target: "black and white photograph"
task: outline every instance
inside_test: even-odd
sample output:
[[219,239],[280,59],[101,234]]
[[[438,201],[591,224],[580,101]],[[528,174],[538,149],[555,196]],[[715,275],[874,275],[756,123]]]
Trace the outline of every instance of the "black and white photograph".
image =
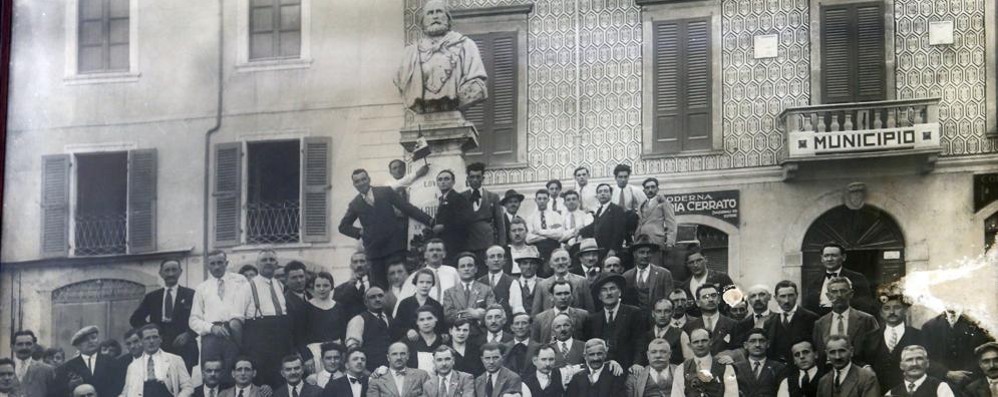
[[0,0],[0,397],[998,397],[998,0]]

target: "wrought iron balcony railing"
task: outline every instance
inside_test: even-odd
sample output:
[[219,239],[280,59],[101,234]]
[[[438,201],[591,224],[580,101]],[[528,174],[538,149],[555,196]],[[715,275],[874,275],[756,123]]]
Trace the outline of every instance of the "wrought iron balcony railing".
[[125,212],[120,213],[90,214],[85,213],[75,216],[75,243],[74,254],[78,256],[86,256],[120,254],[127,253],[127,216]]
[[247,244],[269,244],[296,243],[300,241],[300,200],[287,200],[276,202],[251,202],[247,204]]

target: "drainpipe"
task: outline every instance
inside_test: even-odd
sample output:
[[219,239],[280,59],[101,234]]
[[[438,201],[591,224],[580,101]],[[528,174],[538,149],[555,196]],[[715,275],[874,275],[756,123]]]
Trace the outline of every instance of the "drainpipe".
[[203,226],[202,259],[203,271],[207,272],[207,259],[209,239],[210,178],[210,169],[211,135],[217,132],[221,128],[222,118],[224,71],[224,0],[218,0],[219,11],[218,12],[218,37],[217,70],[218,78],[216,104],[215,124],[205,132],[204,141],[203,186]]

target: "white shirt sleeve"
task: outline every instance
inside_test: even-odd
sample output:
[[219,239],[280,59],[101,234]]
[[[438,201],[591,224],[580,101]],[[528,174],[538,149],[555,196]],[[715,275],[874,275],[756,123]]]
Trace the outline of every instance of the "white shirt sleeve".
[[789,397],[789,393],[788,380],[790,378],[785,378],[787,379],[782,380],[779,386],[777,393],[777,397]]
[[954,393],[947,383],[941,382],[938,387],[936,393],[937,397],[954,397]]
[[193,299],[192,308],[189,320],[189,327],[194,331],[200,335],[205,335],[210,334],[212,324],[204,319],[205,313],[205,305],[202,288],[198,288],[195,292]]
[[513,280],[509,288],[509,305],[512,313],[514,314],[518,312],[527,312],[523,306],[522,295],[519,280]]
[[679,365],[674,375],[673,380],[673,384],[671,390],[671,397],[685,397],[685,378],[684,365]]
[[737,379],[732,365],[726,365],[725,368],[723,381],[725,389],[724,393],[724,397],[737,397],[739,396]]

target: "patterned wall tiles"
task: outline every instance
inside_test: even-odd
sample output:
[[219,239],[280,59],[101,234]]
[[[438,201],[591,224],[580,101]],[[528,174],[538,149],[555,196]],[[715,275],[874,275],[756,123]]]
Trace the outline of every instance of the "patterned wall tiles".
[[[943,155],[951,156],[998,152],[994,139],[985,139],[986,119],[985,84],[985,49],[984,2],[993,0],[895,0],[897,72],[896,76],[897,94],[898,99],[934,97],[941,97],[939,116],[942,130]],[[935,46],[928,45],[929,22],[951,20],[954,24],[954,44]]]

